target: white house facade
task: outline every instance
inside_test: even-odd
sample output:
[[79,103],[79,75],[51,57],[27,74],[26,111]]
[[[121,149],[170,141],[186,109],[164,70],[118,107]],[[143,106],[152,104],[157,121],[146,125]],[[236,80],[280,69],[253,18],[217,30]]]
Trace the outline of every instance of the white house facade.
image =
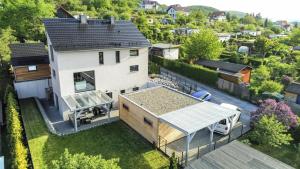
[[[114,100],[114,105],[117,105],[118,95],[121,93],[125,93],[138,90],[146,84],[148,80],[148,49],[149,43],[141,34],[133,24],[126,21],[122,21],[114,23],[107,23],[99,20],[91,21],[83,25],[79,21],[77,22],[73,19],[69,19],[71,23],[75,21],[73,33],[77,33],[76,37],[79,37],[78,44],[65,48],[65,46],[61,46],[62,42],[57,45],[58,39],[52,38],[56,35],[50,27],[47,31],[47,26],[53,25],[50,20],[45,22],[47,34],[52,81],[54,100],[56,106],[64,119],[68,119],[68,108],[63,98],[67,96],[90,91],[100,91],[106,94]],[[122,39],[128,30],[134,33],[136,37],[131,37],[127,35],[126,39]],[[91,41],[94,43],[80,44],[82,40]],[[83,26],[86,31],[84,33],[76,26]],[[109,40],[113,40],[113,42],[107,42],[103,43],[102,38]],[[123,33],[122,38],[112,37]],[[93,35],[85,34],[86,32],[94,34],[94,37],[88,37]],[[103,31],[109,31],[108,35],[103,33]],[[97,26],[99,30],[94,30]],[[94,38],[94,41],[90,40],[90,38]],[[99,45],[91,46],[95,43]],[[68,32],[68,29],[62,30]],[[110,26],[114,27],[111,30]]]

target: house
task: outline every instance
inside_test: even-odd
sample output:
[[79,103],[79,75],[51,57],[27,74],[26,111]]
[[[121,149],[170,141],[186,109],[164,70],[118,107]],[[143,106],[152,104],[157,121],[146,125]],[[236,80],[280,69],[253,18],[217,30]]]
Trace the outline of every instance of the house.
[[244,29],[241,33],[244,35],[255,36],[253,37],[260,36],[261,35],[261,31],[245,30]]
[[175,45],[169,44],[157,43],[159,44],[153,44],[150,52],[150,55],[155,56],[159,56],[163,57],[167,59],[173,60],[177,60],[179,57],[179,47],[180,47],[179,45]]
[[295,51],[300,51],[300,46],[294,46],[293,49]]
[[222,11],[215,11],[217,12],[213,12],[210,16],[210,20],[217,21],[225,21],[226,19],[226,12]]
[[270,34],[269,37],[270,39],[283,38],[287,37],[289,35],[281,34]]
[[[67,119],[69,114],[78,109],[71,109],[72,105],[80,105],[81,100],[92,100],[88,99],[81,99],[70,105],[70,101],[66,100],[69,98],[76,101],[76,95],[81,95],[81,97],[86,97],[90,95],[98,95],[104,98],[108,98],[104,94],[108,95],[113,101],[113,106],[117,106],[118,94],[130,92],[138,90],[146,84],[148,80],[148,47],[150,47],[150,43],[142,34],[132,22],[128,21],[115,21],[113,17],[109,20],[89,19],[84,15],[80,15],[79,19],[69,18],[60,18],[44,19],[43,22],[45,26],[51,70],[54,100],[54,104],[58,109],[62,118]],[[87,101],[83,101],[84,105],[89,105]]]
[[190,11],[191,10],[187,7],[183,7],[179,4],[174,4],[176,5],[172,5],[167,8],[167,13],[174,19],[178,18],[177,17],[177,13],[180,12],[181,12],[188,16]]
[[14,76],[14,86],[17,93],[18,98],[21,99],[25,98],[36,97],[41,99],[45,99],[49,97],[48,89],[51,89],[51,76],[49,64],[49,60],[48,53],[43,43],[19,43],[17,44],[10,44],[9,46],[11,50],[11,61],[12,69]]
[[177,35],[183,35],[188,36],[194,33],[199,33],[200,31],[199,29],[185,28],[174,28],[176,29],[172,29],[171,32],[172,33],[176,34]]
[[208,68],[213,69],[218,71],[220,75],[220,78],[234,83],[237,84],[243,83],[248,84],[250,83],[252,67],[246,65],[238,64],[227,62],[221,61],[205,60],[201,60],[197,62],[197,64]]
[[276,21],[274,24],[274,26],[282,29],[286,31],[291,31],[292,27],[292,25],[287,22],[289,21],[283,20],[279,20],[281,21]]
[[61,6],[57,8],[56,13],[56,17],[61,18],[73,18],[75,17]]
[[217,35],[219,39],[220,42],[228,42],[231,38],[231,34],[225,33],[217,33]]
[[296,82],[294,82],[289,85],[288,86],[285,91],[285,98],[290,102],[300,105],[300,83]]
[[159,6],[159,3],[157,1],[147,0],[143,0],[141,4],[141,8],[145,9],[146,10],[158,10]]

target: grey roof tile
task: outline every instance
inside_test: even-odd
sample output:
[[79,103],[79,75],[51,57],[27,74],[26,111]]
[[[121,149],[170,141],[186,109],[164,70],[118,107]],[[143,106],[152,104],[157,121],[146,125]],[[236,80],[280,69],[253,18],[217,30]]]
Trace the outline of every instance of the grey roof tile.
[[201,60],[197,62],[197,64],[207,67],[214,68],[218,68],[220,70],[226,71],[234,73],[238,73],[242,70],[248,67],[248,68],[252,68],[250,66],[246,65],[238,64],[227,62],[220,61],[206,60]]
[[78,19],[70,18],[53,18],[51,19],[44,19],[43,21],[46,28],[47,33],[50,39],[55,50],[60,51],[79,50],[92,49],[115,48],[119,48],[150,47],[150,43],[142,34],[131,21],[115,21],[115,25],[111,25],[109,21],[107,20],[88,19],[88,24],[81,24]]

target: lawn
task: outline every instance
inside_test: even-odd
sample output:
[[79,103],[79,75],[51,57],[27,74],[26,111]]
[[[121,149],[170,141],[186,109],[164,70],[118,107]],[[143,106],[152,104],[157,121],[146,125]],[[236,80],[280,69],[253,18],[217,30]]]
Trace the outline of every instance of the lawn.
[[37,169],[49,167],[52,160],[57,159],[63,152],[65,148],[68,148],[71,153],[84,153],[90,155],[102,155],[105,159],[118,158],[119,160],[119,165],[124,169],[140,169],[157,168],[159,169],[168,168],[168,159],[159,152],[153,149],[151,144],[145,140],[121,121],[115,122],[111,124],[80,132],[79,133],[60,137],[49,133],[39,112],[33,100],[29,99],[20,101],[21,110],[25,126],[26,133],[28,140],[31,154],[33,159],[34,167]]

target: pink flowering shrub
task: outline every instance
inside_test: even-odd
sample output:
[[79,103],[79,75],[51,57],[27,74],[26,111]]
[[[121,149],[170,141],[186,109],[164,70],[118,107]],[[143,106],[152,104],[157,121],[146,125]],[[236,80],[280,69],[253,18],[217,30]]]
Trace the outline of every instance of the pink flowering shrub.
[[289,129],[289,128],[293,128],[297,127],[298,123],[298,116],[294,114],[289,106],[283,102],[276,102],[276,100],[271,99],[267,99],[262,102],[256,112],[252,112],[251,114],[251,118],[252,122],[257,122],[265,115],[271,117],[273,114],[276,118],[276,119]]

